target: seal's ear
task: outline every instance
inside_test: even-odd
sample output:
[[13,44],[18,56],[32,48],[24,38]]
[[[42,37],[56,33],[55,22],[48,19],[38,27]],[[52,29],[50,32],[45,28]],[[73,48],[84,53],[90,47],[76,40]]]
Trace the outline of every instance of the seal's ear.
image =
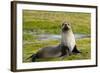
[[66,25],[71,25],[69,23]]
[[64,26],[64,23],[62,23],[62,26]]

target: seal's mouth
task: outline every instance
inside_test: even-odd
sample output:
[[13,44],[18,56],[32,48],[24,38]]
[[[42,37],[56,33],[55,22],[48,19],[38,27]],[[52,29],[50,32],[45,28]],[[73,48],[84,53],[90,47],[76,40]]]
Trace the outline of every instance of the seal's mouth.
[[68,24],[63,24],[62,27],[62,31],[64,32],[69,30]]

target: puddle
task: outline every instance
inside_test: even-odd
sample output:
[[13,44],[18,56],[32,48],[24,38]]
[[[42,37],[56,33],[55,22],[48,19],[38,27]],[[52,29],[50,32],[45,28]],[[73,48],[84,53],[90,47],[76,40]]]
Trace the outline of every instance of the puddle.
[[[24,41],[24,44],[27,44],[36,43],[34,44],[38,43],[36,44],[41,43],[46,43],[43,41],[47,41],[52,40],[50,41],[55,40],[59,40],[60,42],[61,38],[61,35],[49,34],[40,34],[39,32],[39,34],[32,32],[24,32],[24,34],[29,34],[34,37],[35,35],[36,39],[35,38],[36,42],[26,41]],[[90,35],[82,34],[75,33],[74,36],[75,34],[75,38],[76,40],[79,39],[86,38],[90,38]]]
[[[40,35],[36,35],[39,37],[36,39],[41,40],[60,40],[61,39],[61,35],[48,34],[42,34]],[[90,36],[91,35],[79,34],[75,34],[75,39],[77,40],[78,39],[85,38],[89,38]]]

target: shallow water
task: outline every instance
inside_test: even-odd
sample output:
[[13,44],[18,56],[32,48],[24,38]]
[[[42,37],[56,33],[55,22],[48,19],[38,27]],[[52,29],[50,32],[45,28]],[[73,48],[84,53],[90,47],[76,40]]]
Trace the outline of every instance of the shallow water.
[[[24,41],[23,45],[24,44],[29,44],[36,43],[34,44],[38,43],[36,44],[41,43],[46,43],[43,41],[48,41],[59,40],[60,42],[61,38],[61,35],[49,34],[38,34],[31,32],[24,32],[24,34],[29,34],[33,36],[34,37],[35,35],[36,38],[34,39],[38,42],[28,41]],[[74,34],[75,36],[76,41],[77,39],[88,38],[90,37],[90,35],[82,34],[76,34],[78,33]]]
[[[60,40],[61,39],[61,35],[48,34],[42,34],[40,35],[36,35],[39,37],[36,39],[41,40]],[[75,34],[75,39],[78,40],[76,39],[89,38],[90,36],[91,35],[79,34]]]

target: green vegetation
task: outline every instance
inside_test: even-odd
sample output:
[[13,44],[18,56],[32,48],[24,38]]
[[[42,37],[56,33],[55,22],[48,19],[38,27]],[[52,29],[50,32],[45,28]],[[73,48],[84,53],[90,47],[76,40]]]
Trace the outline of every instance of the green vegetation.
[[[61,12],[45,11],[37,11],[27,10],[23,10],[23,33],[24,31],[23,36],[23,62],[30,62],[30,58],[29,60],[25,60],[34,53],[36,53],[39,49],[47,46],[58,45],[60,41],[56,40],[44,40],[40,41],[36,39],[39,37],[35,36],[35,34],[60,34],[61,30],[61,26],[62,22],[66,21],[66,20],[71,23],[72,28],[74,33],[83,34],[90,34],[90,29],[91,31],[90,25],[91,15],[88,13],[79,13],[75,12],[77,13],[69,12]],[[53,58],[39,59],[36,61],[52,61],[69,60],[75,60],[90,59],[91,57],[90,52],[91,54],[91,50],[90,43],[91,43],[90,38],[81,38],[83,39],[79,39],[75,42],[77,42],[77,45],[78,49],[82,52],[81,54],[73,55],[63,58],[65,59],[57,58]]]
[[[63,59],[61,57],[57,58],[49,58],[41,59],[37,59],[37,61],[54,61],[67,60],[76,60],[89,59],[91,58],[90,55],[91,57],[90,52],[91,54],[90,43],[91,42],[89,38],[83,38],[85,39],[80,39],[75,42],[77,42],[77,46],[80,51],[83,52],[81,54],[77,54],[77,55],[74,54],[70,56],[66,57]],[[27,60],[26,59],[34,53],[36,53],[39,49],[39,48],[48,46],[52,45],[56,45],[60,42],[58,41],[44,41],[47,43],[33,44],[28,44],[24,46],[24,58],[23,56],[24,62],[31,62],[31,59]]]
[[23,13],[24,22],[22,23],[24,24],[23,28],[24,30],[28,30],[39,31],[41,33],[50,33],[59,34],[60,32],[61,24],[65,21],[67,21],[71,23],[72,28],[75,34],[76,33],[89,34],[90,32],[90,19],[91,15],[88,13],[80,13],[66,12],[57,12],[43,11],[34,11],[24,10]]

